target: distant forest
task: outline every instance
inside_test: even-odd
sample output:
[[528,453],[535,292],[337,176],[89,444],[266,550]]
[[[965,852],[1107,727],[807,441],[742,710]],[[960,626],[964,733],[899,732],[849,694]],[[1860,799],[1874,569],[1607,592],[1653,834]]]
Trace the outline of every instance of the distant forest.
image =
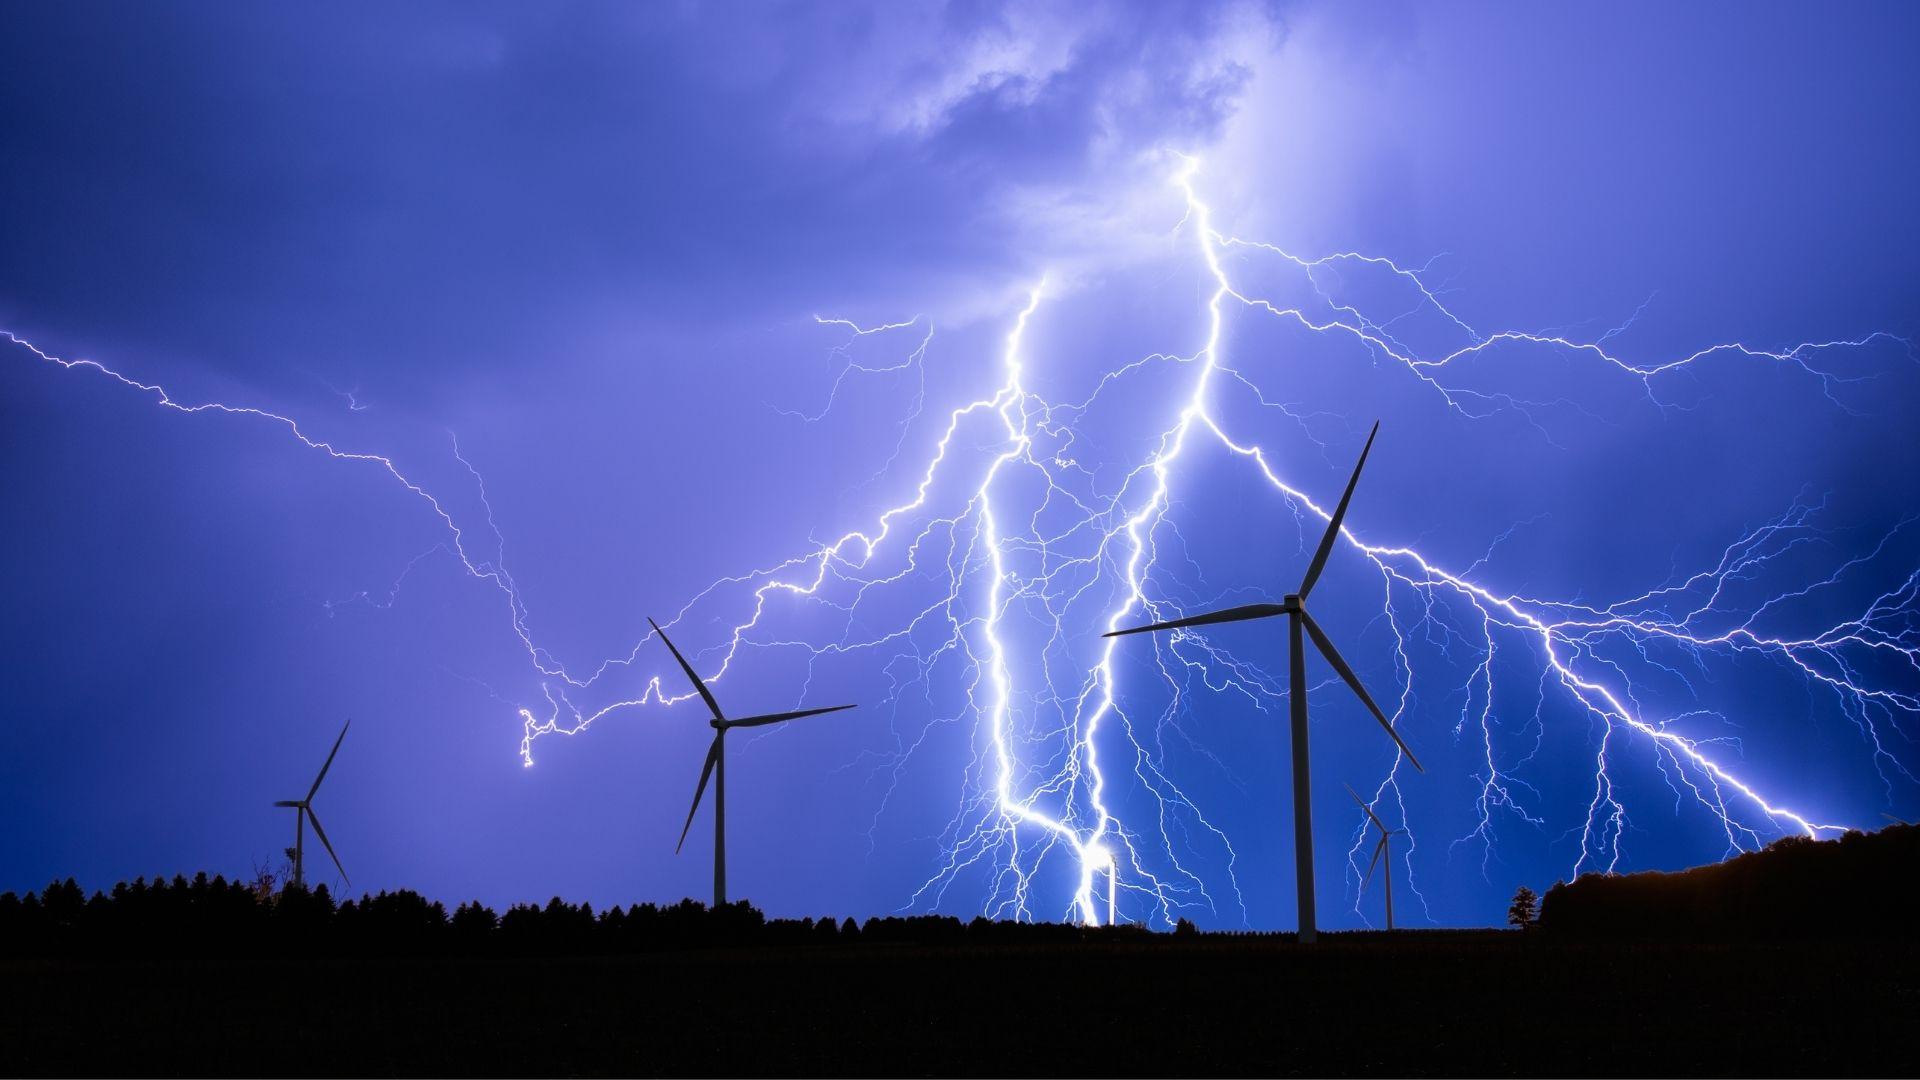
[[148,955],[270,952],[294,944],[329,954],[514,955],[603,954],[736,946],[797,946],[865,941],[930,945],[1138,940],[1151,935],[1142,927],[1089,928],[1065,924],[999,922],[928,915],[903,918],[771,920],[743,901],[716,910],[690,899],[666,907],[648,903],[596,912],[591,904],[570,904],[557,897],[544,904],[517,904],[500,913],[473,901],[451,910],[412,891],[383,892],[337,903],[325,887],[272,889],[201,873],[193,878],[140,880],[87,896],[74,880],[54,883],[37,895],[0,894],[0,955]]
[[[596,910],[588,903],[517,904],[500,913],[473,901],[451,909],[411,891],[383,892],[337,903],[324,885],[310,891],[202,875],[134,881],[88,896],[74,880],[56,882],[37,894],[0,893],[0,956],[270,955],[291,945],[335,955],[539,955],[610,954],[723,947],[832,945],[859,942],[928,945],[1040,944],[1143,941],[1159,936],[1140,926],[1093,928],[1057,923],[1018,923],[931,915],[873,918],[770,919],[743,901],[715,910],[694,900]],[[1916,937],[1920,932],[1914,913],[1920,880],[1920,826],[1903,825],[1828,841],[1792,837],[1720,864],[1674,873],[1590,874],[1546,891],[1534,933],[1557,939],[1779,939]],[[1197,933],[1183,919],[1174,937]]]
[[1591,874],[1550,888],[1541,902],[1540,929],[1556,937],[1757,940],[1920,937],[1920,826],[1901,824],[1870,833],[1849,832],[1834,840],[1818,841],[1802,836],[1789,837],[1724,862],[1674,873],[1647,872],[1624,875]]

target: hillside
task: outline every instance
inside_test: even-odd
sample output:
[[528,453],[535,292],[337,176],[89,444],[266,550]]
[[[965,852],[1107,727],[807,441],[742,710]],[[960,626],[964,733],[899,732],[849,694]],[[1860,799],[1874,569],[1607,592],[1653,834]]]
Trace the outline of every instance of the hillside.
[[1550,888],[1543,899],[1539,924],[1556,937],[1710,940],[1773,940],[1915,938],[1914,902],[1920,879],[1920,826],[1897,825],[1872,833],[1849,832],[1832,841],[1793,836],[1721,863],[1673,873],[1593,874]]

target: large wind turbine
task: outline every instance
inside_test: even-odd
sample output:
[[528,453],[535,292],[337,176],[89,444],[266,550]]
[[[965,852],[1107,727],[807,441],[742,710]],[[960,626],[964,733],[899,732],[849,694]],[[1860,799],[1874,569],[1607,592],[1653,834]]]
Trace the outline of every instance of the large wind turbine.
[[351,723],[349,718],[306,796],[302,800],[274,802],[275,807],[296,809],[296,845],[290,850],[293,866],[293,885],[304,887],[304,825],[309,818],[315,831],[340,873],[343,882],[351,884],[311,805],[311,801],[324,779]]
[[1369,883],[1374,871],[1381,863],[1382,857],[1385,856],[1384,884],[1385,888],[1386,929],[1391,932],[1394,928],[1392,906],[1390,837],[1405,830],[1389,830],[1384,822],[1376,816],[1369,806],[1349,784],[1346,789],[1380,833],[1380,838],[1374,850],[1362,888]]
[[1311,637],[1319,650],[1416,768],[1425,771],[1309,612],[1305,604],[1330,555],[1379,426],[1376,422],[1319,546],[1297,592],[1283,598],[1283,603],[1246,605],[1107,633],[1108,637],[1286,615],[1289,620],[1289,688],[1293,774],[1293,792],[1296,841],[1298,940],[1308,944],[1316,939],[1310,802],[1307,683],[1302,632]]
[[725,796],[724,737],[729,729],[765,726],[799,718],[851,709],[853,704],[763,715],[731,720],[725,716],[707,686],[658,625],[649,619],[654,631],[667,646],[712,713],[710,724],[716,732],[709,749],[683,831],[676,848],[676,855],[683,845],[710,778],[715,781],[714,906],[716,910],[726,905],[725,852]]

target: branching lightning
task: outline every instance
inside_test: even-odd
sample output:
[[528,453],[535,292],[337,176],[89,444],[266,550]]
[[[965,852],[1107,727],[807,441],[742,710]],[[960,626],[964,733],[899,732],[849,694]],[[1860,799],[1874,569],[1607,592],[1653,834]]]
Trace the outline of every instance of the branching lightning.
[[[991,391],[955,407],[902,497],[862,527],[763,568],[724,578],[695,593],[675,614],[729,627],[704,653],[720,680],[755,650],[800,649],[813,661],[864,654],[883,665],[897,742],[881,772],[891,778],[874,816],[885,813],[903,767],[957,727],[972,754],[958,764],[962,791],[924,884],[903,902],[907,908],[969,906],[996,917],[1171,921],[1191,912],[1245,920],[1247,905],[1232,840],[1167,767],[1169,740],[1208,754],[1179,724],[1192,701],[1223,693],[1282,714],[1285,691],[1260,665],[1195,632],[1122,653],[1097,636],[1139,617],[1166,618],[1211,585],[1186,559],[1176,517],[1186,459],[1202,443],[1228,453],[1313,533],[1328,513],[1257,439],[1234,429],[1220,403],[1231,395],[1305,425],[1308,417],[1266,395],[1257,376],[1224,354],[1227,319],[1242,314],[1356,344],[1407,373],[1463,417],[1515,412],[1548,437],[1541,401],[1469,385],[1455,375],[1493,350],[1528,349],[1574,359],[1638,382],[1660,407],[1663,378],[1715,356],[1793,367],[1833,396],[1851,377],[1822,361],[1833,352],[1901,341],[1886,334],[1768,349],[1730,342],[1654,363],[1628,361],[1607,350],[1614,330],[1589,343],[1555,333],[1479,332],[1448,308],[1424,269],[1350,251],[1313,259],[1219,232],[1187,158],[1172,179],[1186,207],[1176,232],[1210,280],[1202,336],[1189,353],[1140,356],[1103,371],[1085,398],[1056,403],[1034,389],[1031,329],[1050,299],[1047,282],[1033,286],[1006,332]],[[1765,656],[1828,696],[1853,723],[1884,777],[1914,779],[1898,753],[1920,696],[1873,673],[1920,673],[1920,571],[1906,577],[1854,615],[1809,635],[1770,632],[1769,614],[1867,567],[1890,541],[1797,588],[1742,606],[1735,587],[1822,537],[1817,504],[1803,503],[1731,542],[1715,565],[1610,605],[1519,595],[1490,583],[1488,555],[1459,570],[1360,525],[1341,536],[1379,585],[1379,623],[1393,636],[1394,722],[1416,740],[1450,738],[1474,764],[1473,828],[1450,838],[1407,816],[1397,761],[1376,780],[1371,805],[1408,840],[1394,848],[1401,878],[1424,904],[1414,866],[1424,837],[1492,856],[1502,819],[1547,828],[1539,794],[1520,774],[1529,760],[1500,751],[1496,729],[1531,728],[1539,741],[1571,715],[1591,726],[1591,790],[1583,819],[1571,826],[1572,872],[1621,866],[1630,814],[1616,774],[1627,745],[1649,749],[1675,799],[1706,815],[1734,852],[1785,834],[1839,830],[1804,808],[1817,791],[1764,792],[1742,775],[1738,746],[1689,732],[1694,715],[1642,699],[1649,674],[1687,679],[1682,667],[1716,657]],[[343,450],[282,413],[221,403],[181,404],[166,389],[86,360],[64,359],[8,332],[8,341],[48,364],[110,378],[173,411],[265,421],[327,458],[380,470],[425,504],[448,538],[405,566],[442,551],[495,590],[540,685],[540,703],[519,709],[523,762],[547,736],[580,734],[611,714],[673,704],[658,676],[591,708],[574,704],[638,663],[647,637],[589,670],[572,671],[537,642],[478,471],[453,447],[473,481],[493,543],[476,545],[450,510],[387,455]],[[1082,462],[1077,425],[1115,387],[1149,369],[1176,373],[1184,389],[1157,415],[1136,416],[1143,452],[1132,462]],[[1425,356],[1395,330],[1409,312],[1375,313],[1340,297],[1335,279],[1348,268],[1387,276],[1466,344]],[[865,344],[903,336],[914,344],[898,360],[873,365],[837,350],[838,372],[818,409],[786,411],[806,424],[828,417],[847,381],[880,372],[922,371],[935,331],[926,317],[871,327],[820,317]],[[1441,641],[1454,661],[1459,710],[1446,718],[1416,706],[1416,654],[1422,641]],[[1286,303],[1235,280],[1239,258],[1293,271],[1316,303]],[[1495,703],[1519,671],[1534,689],[1533,715],[1515,718]],[[927,397],[922,376],[893,454],[874,481],[889,479]],[[1158,682],[1165,700],[1148,713],[1129,707],[1144,677]],[[1357,911],[1365,832],[1358,820],[1348,858]],[[1149,811],[1123,815],[1110,791],[1121,776]],[[839,632],[781,630],[801,610]]]

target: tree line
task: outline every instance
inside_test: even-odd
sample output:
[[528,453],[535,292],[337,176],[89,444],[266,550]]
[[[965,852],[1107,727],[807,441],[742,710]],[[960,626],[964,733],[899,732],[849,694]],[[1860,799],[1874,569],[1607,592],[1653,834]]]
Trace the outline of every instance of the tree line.
[[[690,899],[667,905],[648,903],[596,911],[590,903],[515,904],[500,913],[474,900],[451,909],[407,889],[336,901],[326,886],[277,888],[266,874],[250,882],[203,874],[127,882],[88,896],[73,879],[52,883],[39,893],[0,893],[0,956],[273,954],[293,947],[333,954],[603,954],[737,946],[799,946],[863,942],[929,945],[1018,944],[1145,940],[1153,933],[1141,926],[1097,927],[937,916],[773,919],[742,901],[716,909]],[[1538,930],[1553,938],[1767,939],[1914,936],[1920,929],[1912,913],[1920,885],[1920,826],[1898,825],[1872,833],[1850,832],[1831,842],[1793,836],[1721,863],[1675,873],[1591,874],[1549,889],[1538,906]],[[1523,886],[1509,911],[1509,922],[1524,929],[1534,922],[1535,896]],[[1173,932],[1177,939],[1198,933],[1184,918]]]
[[544,904],[515,904],[500,913],[474,900],[449,909],[410,890],[386,891],[337,902],[324,884],[310,890],[291,886],[278,890],[202,873],[192,877],[142,879],[88,896],[73,879],[53,883],[39,893],[0,893],[0,955],[146,955],[270,954],[297,947],[319,954],[524,955],[603,954],[737,946],[798,946],[863,942],[924,945],[1003,944],[1142,940],[1152,933],[1141,926],[1101,928],[928,915],[906,917],[769,919],[743,900],[715,909],[690,899],[667,905],[647,903],[596,911],[590,903],[573,904],[556,897]]

